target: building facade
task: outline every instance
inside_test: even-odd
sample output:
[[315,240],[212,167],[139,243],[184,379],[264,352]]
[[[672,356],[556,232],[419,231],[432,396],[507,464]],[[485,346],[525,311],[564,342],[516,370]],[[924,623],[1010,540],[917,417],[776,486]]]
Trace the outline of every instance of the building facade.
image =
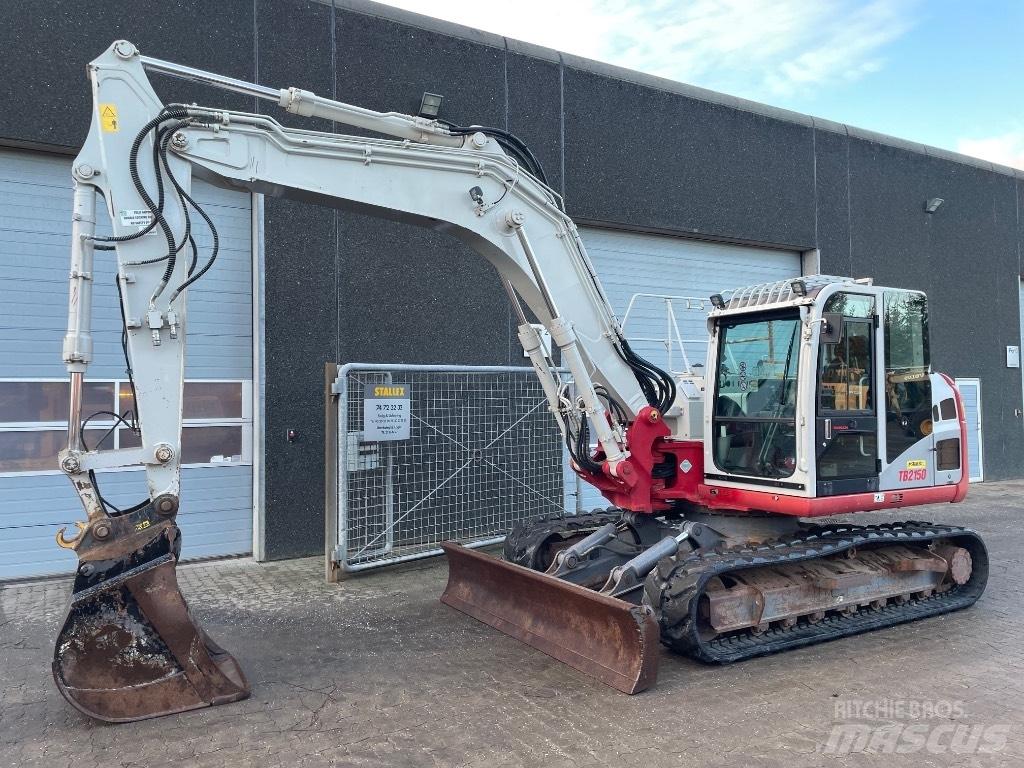
[[[0,579],[69,571],[74,560],[51,544],[54,530],[80,516],[77,499],[51,465],[62,436],[64,370],[60,360],[70,228],[70,164],[88,129],[91,100],[84,66],[117,38],[131,39],[145,54],[276,87],[296,86],[366,108],[416,113],[424,91],[444,95],[441,116],[455,123],[497,126],[516,133],[532,147],[577,223],[617,312],[636,302],[626,332],[654,340],[665,335],[663,303],[644,310],[642,293],[697,297],[741,285],[817,272],[874,278],[876,283],[925,290],[930,298],[933,367],[961,379],[972,413],[972,473],[987,480],[1024,477],[1021,369],[1010,366],[1008,347],[1021,347],[1024,172],[601,64],[359,0],[183,0],[177,3],[97,1],[86,5],[32,0],[11,7],[2,33],[6,109],[0,112],[0,484]],[[196,191],[224,232],[226,258],[196,291],[187,367],[186,458],[182,520],[188,556],[249,553],[273,559],[322,552],[324,524],[323,366],[329,362],[523,364],[510,307],[492,267],[458,242],[435,232],[279,199],[255,197],[198,183]],[[96,286],[104,314],[97,321],[93,401],[117,409],[124,395],[112,264],[97,263],[110,274],[110,286]],[[239,95],[153,77],[163,99],[268,113],[285,124],[332,131],[329,122],[298,118]],[[140,473],[127,471],[111,481],[111,496],[132,502]],[[698,357],[703,326],[698,315],[684,314],[679,325]],[[108,445],[130,436],[98,418],[94,437]],[[933,214],[924,209],[933,197],[945,201]]]

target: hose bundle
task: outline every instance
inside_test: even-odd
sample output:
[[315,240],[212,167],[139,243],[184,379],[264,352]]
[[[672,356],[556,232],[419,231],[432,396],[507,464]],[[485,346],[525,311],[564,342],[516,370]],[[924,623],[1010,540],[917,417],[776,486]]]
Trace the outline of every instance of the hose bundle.
[[[168,302],[173,302],[181,292],[200,278],[211,268],[217,257],[219,249],[219,236],[213,221],[198,203],[184,190],[172,171],[167,155],[169,145],[175,132],[186,126],[204,122],[213,116],[181,106],[171,106],[165,108],[141,128],[132,143],[129,154],[129,174],[136,191],[153,218],[139,232],[115,236],[92,236],[96,250],[115,250],[116,244],[134,240],[147,234],[159,226],[167,242],[167,251],[164,255],[138,262],[140,264],[167,263],[159,283],[151,297],[151,303],[161,294],[173,275],[178,255],[187,244],[191,251],[191,259],[186,278],[172,293]],[[79,434],[83,447],[90,450],[85,441],[85,429],[90,420],[98,416],[112,416],[115,423],[97,443],[96,448],[119,426],[123,425],[137,433],[141,430],[137,412],[129,410],[122,414],[105,411],[96,412],[85,418],[79,426]],[[197,212],[209,228],[212,240],[211,255],[197,273],[198,249],[192,233],[189,206]],[[165,198],[164,173],[175,191],[183,214],[184,232],[180,243],[176,243],[173,231],[164,214]],[[152,132],[152,160],[156,182],[156,200],[143,184],[139,170],[139,151]],[[135,403],[135,382],[127,344],[127,324],[120,278],[115,277],[122,323],[121,345],[129,384]],[[112,516],[134,512],[149,503],[147,499],[127,509],[120,509],[103,497],[94,473],[90,471],[90,476],[102,504]]]

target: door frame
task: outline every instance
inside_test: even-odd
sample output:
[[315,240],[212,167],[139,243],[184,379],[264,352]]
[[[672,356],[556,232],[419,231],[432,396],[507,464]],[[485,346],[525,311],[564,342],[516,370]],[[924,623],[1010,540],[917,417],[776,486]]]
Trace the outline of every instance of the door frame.
[[[836,495],[878,491],[882,467],[882,452],[885,446],[884,432],[880,430],[880,424],[884,424],[885,412],[879,397],[884,397],[884,387],[880,387],[879,382],[884,380],[884,341],[878,315],[879,297],[873,297],[876,305],[875,314],[868,317],[843,316],[840,321],[842,325],[840,340],[847,339],[847,326],[860,323],[867,327],[869,344],[868,359],[871,367],[869,376],[872,410],[867,412],[850,409],[827,409],[822,406],[823,382],[823,371],[821,363],[825,345],[819,343],[817,356],[813,363],[815,395],[815,456],[816,495]],[[875,436],[875,451],[870,474],[843,475],[823,481],[820,472],[820,461],[838,435],[833,432],[833,422],[852,424],[849,434],[870,435]],[[860,426],[861,421],[869,422],[870,426]],[[823,486],[828,482],[831,492]],[[843,432],[841,427],[836,432]]]
[[252,451],[252,557],[259,562],[266,561],[265,508],[265,418],[266,414],[264,349],[265,345],[265,286],[264,279],[265,257],[264,222],[264,195],[252,192],[250,200],[251,210],[251,294],[252,322],[252,422],[253,426]]

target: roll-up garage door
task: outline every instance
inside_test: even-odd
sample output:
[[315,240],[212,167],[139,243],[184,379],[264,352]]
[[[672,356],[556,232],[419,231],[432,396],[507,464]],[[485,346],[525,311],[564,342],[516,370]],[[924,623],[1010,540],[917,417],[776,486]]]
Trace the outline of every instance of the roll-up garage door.
[[980,482],[984,480],[984,471],[981,399],[981,383],[979,378],[956,378],[955,383],[961,395],[967,423],[967,445],[969,476],[970,482]]
[[735,288],[801,276],[801,258],[798,252],[691,240],[594,228],[582,228],[581,235],[612,305],[621,321],[629,310],[625,329],[634,349],[661,367],[682,370],[681,355],[677,343],[668,348],[665,341],[675,336],[664,297],[672,297],[672,307],[690,362],[704,364],[706,353],[706,316],[710,306],[699,309],[692,301],[688,310],[685,298],[707,299],[712,294]]
[[[31,577],[73,571],[75,555],[56,546],[55,532],[85,515],[65,476],[56,469],[56,454],[66,441],[67,383],[60,353],[66,318],[71,212],[71,159],[0,149],[0,485],[0,579]],[[216,265],[189,292],[189,334],[186,367],[181,524],[184,558],[248,553],[252,546],[252,429],[251,236],[250,195],[195,182],[192,194],[214,219],[221,241]],[[113,253],[96,251],[94,275],[94,360],[88,371],[84,415],[103,410],[122,412],[130,399],[121,350]],[[103,494],[116,506],[133,504],[147,495],[143,471],[134,469],[100,473]],[[90,421],[86,442],[101,441],[104,448],[133,445],[133,433],[99,416]],[[202,225],[194,228],[202,260],[209,251],[210,235]],[[98,232],[109,233],[109,224],[101,204]]]
[[[634,350],[664,369],[683,371],[683,350],[691,364],[704,365],[707,349],[706,315],[711,306],[687,299],[705,300],[712,294],[739,287],[801,276],[801,257],[799,252],[709,242],[596,228],[581,228],[581,236],[619,320],[625,319],[625,330]],[[582,496],[584,509],[608,504],[595,490],[585,485]]]

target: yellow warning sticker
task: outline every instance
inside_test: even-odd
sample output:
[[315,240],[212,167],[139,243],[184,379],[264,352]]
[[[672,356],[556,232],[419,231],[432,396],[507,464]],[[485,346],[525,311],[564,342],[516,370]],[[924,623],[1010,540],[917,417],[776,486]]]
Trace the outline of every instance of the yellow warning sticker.
[[109,103],[100,103],[98,107],[101,123],[101,127],[104,132],[117,132],[119,128],[118,114],[116,105]]
[[927,469],[927,460],[908,460],[906,466],[907,470],[916,469]]

